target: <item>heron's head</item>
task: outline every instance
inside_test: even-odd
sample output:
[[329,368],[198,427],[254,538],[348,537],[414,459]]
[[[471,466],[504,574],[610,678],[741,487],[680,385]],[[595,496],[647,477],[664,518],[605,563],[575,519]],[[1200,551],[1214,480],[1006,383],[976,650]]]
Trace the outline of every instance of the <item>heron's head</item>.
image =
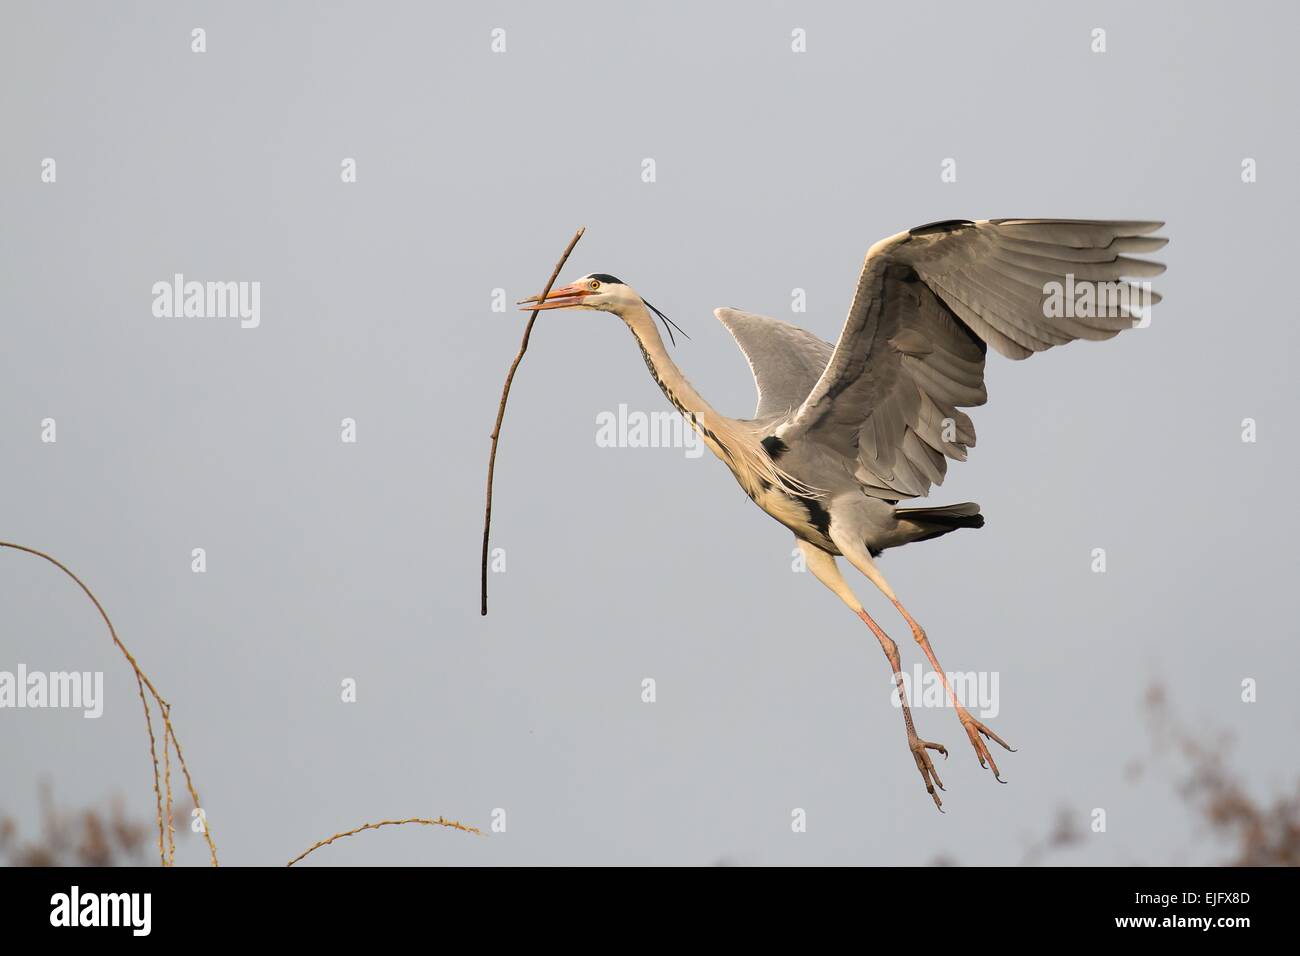
[[643,307],[661,318],[672,340],[672,329],[682,330],[622,280],[605,273],[595,273],[584,276],[572,283],[552,290],[544,296],[534,296],[518,303],[525,311],[574,308],[610,312],[626,319],[635,314],[640,314]]

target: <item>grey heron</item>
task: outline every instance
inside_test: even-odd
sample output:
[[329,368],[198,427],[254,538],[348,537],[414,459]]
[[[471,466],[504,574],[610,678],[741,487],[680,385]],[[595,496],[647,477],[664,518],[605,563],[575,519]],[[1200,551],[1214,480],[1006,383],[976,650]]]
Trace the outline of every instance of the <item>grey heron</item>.
[[808,569],[871,629],[893,670],[910,753],[937,808],[943,787],[929,752],[948,753],[942,745],[918,737],[904,690],[898,646],[866,611],[841,574],[837,560],[840,555],[877,587],[899,612],[937,675],[981,764],[1002,781],[988,742],[1013,749],[960,703],[923,629],[901,602],[875,563],[882,551],[984,524],[978,503],[905,508],[899,502],[924,497],[944,479],[948,459],[964,461],[975,442],[974,424],[962,409],[986,402],[984,376],[987,347],[1015,360],[1077,339],[1104,340],[1138,324],[1158,298],[1141,279],[1163,272],[1161,264],[1132,256],[1160,249],[1168,240],[1150,235],[1162,222],[1002,219],[933,222],[884,239],[868,250],[845,323],[835,345],[783,321],[730,308],[714,310],[749,362],[759,396],[756,411],[748,421],[724,416],[706,402],[671,359],[654,321],[657,315],[672,339],[671,321],[619,278],[599,272],[519,304],[538,309],[583,309],[614,313],[631,329],[653,379],[758,506],[793,532]]

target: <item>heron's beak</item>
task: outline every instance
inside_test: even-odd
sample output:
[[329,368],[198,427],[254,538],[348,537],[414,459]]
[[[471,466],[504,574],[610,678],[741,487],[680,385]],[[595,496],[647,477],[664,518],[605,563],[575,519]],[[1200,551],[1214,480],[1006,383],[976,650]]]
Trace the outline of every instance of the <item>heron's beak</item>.
[[518,305],[527,307],[523,311],[555,309],[570,307],[581,303],[582,299],[591,293],[587,289],[574,285],[569,285],[558,289],[554,289],[544,297],[536,296],[520,301]]

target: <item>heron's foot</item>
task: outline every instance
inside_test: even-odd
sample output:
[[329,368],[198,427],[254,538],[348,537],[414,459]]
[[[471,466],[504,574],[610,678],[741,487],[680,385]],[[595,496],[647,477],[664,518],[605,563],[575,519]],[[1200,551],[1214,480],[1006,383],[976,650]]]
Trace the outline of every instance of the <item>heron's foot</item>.
[[912,732],[907,740],[918,770],[923,778],[927,791],[931,796],[937,808],[942,812],[942,802],[937,791],[945,789],[930,757],[928,750],[934,750],[940,752],[947,759],[947,749],[941,744],[922,740]]
[[995,742],[1008,751],[1014,752],[1015,748],[1006,743],[1003,739],[981,722],[973,717],[965,708],[958,707],[958,715],[970,741],[976,752],[980,762],[981,767],[989,767],[998,781],[1002,783],[1006,782],[1000,776],[999,770],[985,741],[982,737]]

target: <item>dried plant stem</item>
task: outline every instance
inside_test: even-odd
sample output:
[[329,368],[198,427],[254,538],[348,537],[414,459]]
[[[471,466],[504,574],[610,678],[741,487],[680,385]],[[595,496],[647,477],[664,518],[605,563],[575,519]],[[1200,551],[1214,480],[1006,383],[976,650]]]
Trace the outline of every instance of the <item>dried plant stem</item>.
[[[509,369],[504,384],[494,427],[491,436],[491,447],[487,473],[485,516],[482,546],[481,583],[481,616],[488,613],[487,595],[489,543],[492,503],[494,469],[500,431],[502,426],[508,397],[514,376],[528,346],[533,326],[540,310],[534,309],[527,321],[519,350]],[[542,292],[543,298],[548,294],[571,253],[585,231],[585,226],[578,229],[563,252]]]
[[[134,671],[145,716],[149,739],[151,761],[153,768],[158,830],[158,845],[161,865],[166,866],[174,864],[174,829],[172,825],[172,801],[169,747],[175,747],[178,762],[185,778],[188,790],[196,808],[202,807],[170,718],[170,705],[158,691],[119,637],[102,604],[82,580],[66,566],[48,554],[33,548],[14,543],[0,541],[0,546],[24,552],[41,558],[54,565],[74,581],[92,602],[107,626],[112,640]],[[155,736],[148,698],[152,697],[159,710],[163,724],[165,773],[160,773]],[[218,867],[217,849],[204,821],[204,836],[209,848],[211,864]],[[163,786],[166,790],[166,808],[164,812]]]
[[179,764],[186,782],[187,790],[193,802],[194,809],[198,810],[205,840],[209,847],[212,866],[218,866],[215,845],[211,837],[206,816],[201,810],[201,803],[183,755],[182,748],[169,719],[170,705],[167,705],[167,728],[172,744],[175,748]]
[[410,818],[398,820],[385,820],[374,823],[367,823],[348,831],[337,833],[326,839],[318,842],[285,865],[291,867],[319,848],[329,845],[336,840],[354,835],[367,830],[374,830],[382,827],[409,824],[417,824],[429,826],[440,826],[480,835],[481,831],[476,827],[466,825],[457,821],[448,820],[440,816],[436,819],[418,818]]
[[149,739],[151,761],[154,777],[154,789],[156,801],[156,811],[158,827],[158,842],[161,864],[166,865],[164,850],[163,808],[156,749],[156,740],[148,701],[145,695],[144,681],[138,669],[136,675],[138,690],[144,712]]
[[[168,852],[166,865],[170,866],[174,865],[175,849],[175,834],[173,814],[173,797],[171,785],[171,762],[170,758],[172,737],[169,732],[164,738],[164,778],[166,786],[165,807]],[[164,710],[165,717],[169,717],[169,708]]]

